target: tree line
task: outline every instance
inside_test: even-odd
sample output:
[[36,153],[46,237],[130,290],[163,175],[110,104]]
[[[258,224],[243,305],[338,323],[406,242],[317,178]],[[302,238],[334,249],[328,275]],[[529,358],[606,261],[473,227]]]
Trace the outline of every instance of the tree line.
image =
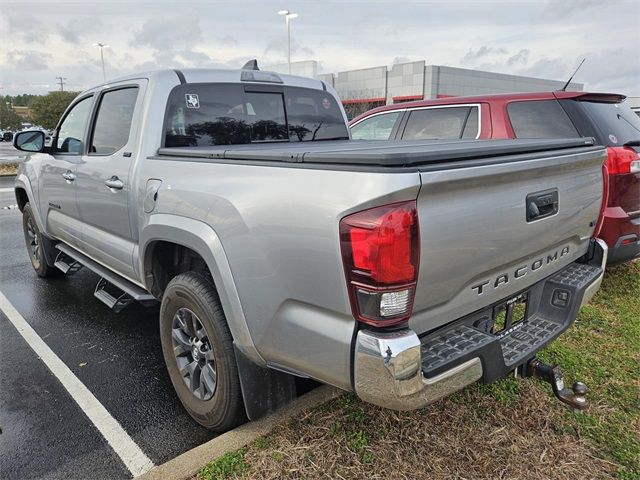
[[[59,119],[73,99],[80,93],[67,91],[61,92],[56,91],[45,95],[39,95],[25,94],[13,96],[0,96],[0,129],[14,131],[22,129],[22,123],[28,121],[34,125],[50,130],[55,128]],[[12,107],[23,106],[29,107],[30,113],[30,117],[25,119],[16,114]]]

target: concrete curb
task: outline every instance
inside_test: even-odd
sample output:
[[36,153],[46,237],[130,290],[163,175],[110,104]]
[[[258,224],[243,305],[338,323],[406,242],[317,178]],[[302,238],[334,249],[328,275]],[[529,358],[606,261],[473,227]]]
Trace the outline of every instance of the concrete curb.
[[202,467],[212,460],[225,454],[236,450],[250,443],[259,437],[268,434],[281,422],[288,420],[306,410],[328,401],[341,395],[344,391],[326,385],[317,388],[311,392],[302,396],[290,405],[266,417],[256,421],[247,423],[221,435],[167,462],[152,469],[146,473],[135,478],[141,480],[182,480],[190,478],[197,474]]

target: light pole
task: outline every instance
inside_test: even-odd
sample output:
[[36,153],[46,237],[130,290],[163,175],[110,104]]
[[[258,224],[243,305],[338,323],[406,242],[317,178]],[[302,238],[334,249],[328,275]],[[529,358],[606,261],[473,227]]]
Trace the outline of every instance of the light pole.
[[284,15],[287,29],[288,53],[288,73],[291,74],[291,31],[290,24],[292,20],[298,17],[298,13],[293,13],[288,10],[282,10],[278,11],[278,15]]
[[101,60],[103,76],[103,81],[107,82],[106,81],[106,77],[104,59],[103,50],[105,47],[109,47],[109,45],[98,42],[93,44],[95,46],[99,47],[100,49]]

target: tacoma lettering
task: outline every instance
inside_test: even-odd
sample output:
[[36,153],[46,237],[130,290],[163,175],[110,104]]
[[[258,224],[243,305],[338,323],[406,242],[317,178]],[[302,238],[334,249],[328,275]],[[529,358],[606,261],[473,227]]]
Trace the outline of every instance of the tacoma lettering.
[[[569,254],[570,250],[570,246],[565,246],[560,250],[546,255],[546,259],[543,257],[535,259],[529,264],[520,266],[515,269],[513,273],[513,278],[516,279],[524,277],[530,271],[536,271],[545,266],[554,262],[559,258],[563,257]],[[486,281],[472,286],[471,289],[474,290],[477,295],[482,295],[485,291],[485,287],[491,283],[493,283],[495,289],[503,285],[507,285],[510,281],[509,276],[509,272],[498,274],[493,282],[491,281]]]

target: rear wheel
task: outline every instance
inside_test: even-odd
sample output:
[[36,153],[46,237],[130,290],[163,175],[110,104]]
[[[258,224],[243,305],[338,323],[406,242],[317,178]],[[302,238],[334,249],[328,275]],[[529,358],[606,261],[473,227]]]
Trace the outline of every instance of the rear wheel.
[[190,415],[200,424],[214,431],[227,431],[246,419],[231,336],[218,295],[210,280],[195,272],[188,272],[175,276],[168,285],[163,296],[160,313],[160,329],[163,353],[171,381],[181,402]]
[[23,207],[23,231],[28,254],[32,265],[37,274],[41,277],[46,277],[59,276],[62,272],[55,267],[47,264],[46,259],[45,250],[52,248],[52,242],[42,235],[39,229],[32,209],[29,202]]

